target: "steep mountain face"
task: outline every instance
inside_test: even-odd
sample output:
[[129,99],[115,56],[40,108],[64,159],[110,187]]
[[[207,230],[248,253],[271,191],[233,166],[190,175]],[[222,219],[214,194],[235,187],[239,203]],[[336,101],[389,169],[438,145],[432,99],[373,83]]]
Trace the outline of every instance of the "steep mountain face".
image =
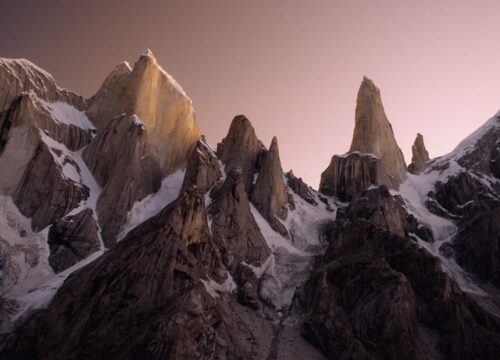
[[273,229],[274,229],[284,236],[288,236],[286,227],[280,222],[287,219],[289,198],[286,190],[286,186],[283,177],[283,172],[280,161],[278,145],[276,137],[273,137],[271,145],[262,162],[252,193],[252,201],[261,213],[268,221]]
[[217,146],[217,154],[225,166],[225,170],[228,174],[235,166],[241,168],[246,190],[250,191],[254,182],[254,174],[265,152],[265,148],[261,141],[256,136],[255,131],[248,118],[243,115],[238,115],[232,121],[227,136]]
[[104,127],[115,117],[124,113],[131,116],[135,114],[140,118],[149,134],[151,144],[158,154],[160,166],[163,175],[167,175],[184,166],[190,153],[201,134],[198,125],[191,100],[173,77],[162,69],[151,51],[147,50],[139,59],[131,70],[127,63],[120,64],[108,76],[101,88],[91,100],[87,113],[92,120],[99,128]]
[[360,191],[372,186],[385,185],[392,188],[398,188],[399,184],[404,181],[406,174],[406,166],[403,155],[396,142],[392,128],[386,116],[382,103],[380,91],[369,78],[364,77],[358,92],[355,115],[355,126],[351,146],[348,153],[340,156],[334,155],[329,166],[322,174],[319,190],[329,196],[336,196],[347,202]]
[[364,78],[358,96],[353,144],[349,153],[335,156],[323,174],[319,194],[291,172],[283,173],[276,137],[266,150],[246,116],[237,115],[215,153],[199,135],[190,100],[176,83],[158,64],[150,52],[144,53],[132,69],[124,62],[115,68],[96,95],[88,100],[58,88],[50,76],[26,61],[0,60],[0,80],[24,90],[8,90],[0,99],[10,99],[0,116],[0,169],[13,169],[0,178],[0,359],[134,358],[138,359],[496,359],[500,350],[500,254],[499,250],[500,192],[500,115],[495,116],[445,157],[429,160],[421,137],[417,137],[408,173],[381,103],[380,93],[370,80]]
[[155,192],[160,188],[161,180],[161,173],[158,158],[150,142],[143,123],[136,115],[129,116],[123,115],[112,120],[83,151],[83,158],[98,183],[102,187],[102,191],[97,200],[97,212],[99,216],[99,223],[102,229],[102,237],[106,246],[110,247],[115,243],[117,236],[127,219],[128,212],[136,201],[140,201],[149,194]]
[[380,91],[370,79],[364,77],[357,96],[355,116],[355,126],[350,152],[358,151],[361,153],[369,153],[374,155],[381,160],[381,165],[390,178],[395,186],[404,180],[406,172],[406,165],[401,151],[396,142],[392,128],[385,113],[381,98]]

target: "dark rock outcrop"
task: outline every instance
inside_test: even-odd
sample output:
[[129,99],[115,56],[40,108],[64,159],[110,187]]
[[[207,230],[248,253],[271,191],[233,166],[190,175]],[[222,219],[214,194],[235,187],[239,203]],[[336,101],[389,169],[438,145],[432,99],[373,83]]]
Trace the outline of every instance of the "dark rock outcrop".
[[486,281],[492,281],[496,286],[500,287],[500,205],[491,210],[472,213],[460,223],[459,230],[454,240],[452,245],[457,262],[465,269],[480,276]]
[[423,136],[418,133],[414,143],[412,146],[412,162],[408,166],[408,172],[414,174],[418,174],[425,170],[427,162],[430,160],[428,151],[427,151],[425,146]]
[[252,202],[258,210],[269,223],[273,229],[285,237],[289,237],[287,229],[280,220],[286,220],[288,212],[288,207],[289,199],[283,177],[283,171],[281,165],[278,146],[276,137],[273,137],[271,145],[264,158],[260,167],[258,175],[253,189],[251,198]]
[[212,191],[211,196],[213,200],[209,207],[208,212],[213,220],[211,225],[214,241],[217,245],[224,263],[232,272],[236,271],[242,262],[259,267],[263,262],[271,253],[259,228],[252,214],[247,194],[244,188],[244,183],[242,171],[234,167],[229,173],[224,183]]
[[423,357],[455,359],[494,359],[500,347],[500,321],[482,309],[442,272],[439,261],[408,239],[390,233],[364,220],[353,218],[343,221],[335,232],[321,266],[315,271],[298,299],[305,310],[306,320],[303,326],[303,335],[330,357],[365,359],[379,358],[390,359],[419,359]]
[[309,203],[313,205],[318,205],[312,193],[310,188],[301,178],[297,178],[291,170],[285,174],[287,180],[287,184],[290,189],[296,194],[304,200]]
[[97,181],[103,188],[102,192],[97,202],[97,210],[99,222],[104,243],[108,248],[114,244],[122,226],[126,222],[128,212],[136,201],[140,200],[149,194],[157,191],[161,184],[161,173],[156,153],[150,144],[148,134],[139,118],[135,116],[121,116],[110,122],[105,130],[101,132],[83,152],[83,158]]
[[32,229],[38,231],[61,218],[74,208],[78,206],[80,202],[89,197],[88,188],[74,182],[70,179],[65,178],[62,172],[61,166],[56,162],[47,145],[43,142],[39,142],[34,152],[33,157],[27,165],[21,181],[13,197],[15,203],[23,215],[32,219]]
[[341,156],[334,155],[331,160],[330,164],[321,175],[319,191],[326,195],[335,196],[342,201],[349,201],[362,191],[372,186],[377,186],[385,183],[385,174],[381,171],[380,160],[369,154],[362,154],[355,152]]
[[50,250],[49,263],[55,272],[60,272],[70,267],[101,248],[97,233],[98,229],[96,222],[93,217],[93,213],[91,209],[86,209],[74,215],[63,218],[54,223],[50,228],[48,235],[48,242]]
[[202,136],[198,141],[187,163],[182,189],[186,189],[195,186],[200,191],[204,193],[210,190],[213,185],[222,177],[217,156],[209,147],[206,143],[205,138]]
[[225,172],[229,173],[233,168],[237,167],[241,169],[246,191],[250,192],[252,187],[254,174],[258,166],[259,160],[265,155],[265,149],[263,144],[257,137],[254,129],[249,120],[243,115],[238,115],[233,119],[227,135],[217,147],[217,155],[225,166]]

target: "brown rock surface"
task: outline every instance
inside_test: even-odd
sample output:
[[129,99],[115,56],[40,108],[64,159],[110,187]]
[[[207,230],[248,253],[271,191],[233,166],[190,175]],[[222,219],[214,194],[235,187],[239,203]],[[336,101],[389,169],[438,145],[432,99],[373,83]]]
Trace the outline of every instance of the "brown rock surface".
[[208,211],[212,219],[212,230],[214,241],[220,250],[221,256],[224,263],[231,271],[235,271],[242,262],[259,267],[271,253],[251,212],[249,201],[244,187],[242,171],[234,167],[229,173],[224,183],[213,190],[211,196],[213,199]]
[[205,138],[202,136],[197,142],[195,147],[192,152],[187,164],[183,182],[182,189],[190,188],[194,186],[203,193],[205,193],[210,190],[213,185],[222,177],[217,156],[209,147],[206,143]]
[[285,174],[287,180],[287,184],[290,189],[296,194],[304,200],[309,203],[313,205],[318,205],[312,194],[311,189],[301,178],[297,178],[291,170]]
[[48,242],[50,250],[49,263],[55,272],[60,272],[70,267],[101,248],[97,233],[98,228],[91,209],[85,209],[77,214],[60,219],[51,226],[48,235]]
[[[374,196],[363,201],[358,197],[337,219],[335,228],[325,234],[330,244],[322,262],[297,298],[298,304],[302,303],[306,316],[303,328],[303,335],[326,355],[333,358],[388,359],[411,359],[434,358],[459,359],[494,359],[500,347],[500,320],[482,309],[469,297],[442,271],[439,260],[409,239],[404,230],[404,236],[397,235],[391,228],[397,229],[405,222],[389,220],[398,218],[402,209],[390,205],[382,190],[369,190]],[[384,209],[382,214],[371,211],[380,207]],[[363,202],[367,210],[359,206]]]
[[241,169],[246,191],[250,192],[253,182],[253,177],[258,165],[259,161],[265,153],[265,149],[263,144],[257,137],[254,129],[249,120],[243,115],[238,115],[233,119],[227,135],[217,147],[217,154],[225,166],[225,172],[229,173],[233,168],[237,167]]
[[389,177],[391,183],[386,185],[396,187],[404,180],[406,172],[406,166],[403,155],[396,142],[392,128],[385,113],[381,98],[380,91],[369,78],[364,77],[358,93],[356,105],[355,118],[355,126],[350,152],[358,151],[363,154],[366,153],[372,154],[379,158],[383,170]]
[[83,152],[83,158],[97,181],[103,188],[102,192],[97,202],[97,211],[103,239],[107,247],[113,245],[122,225],[126,222],[128,212],[132,207],[134,202],[142,199],[149,194],[157,191],[161,184],[161,174],[157,156],[150,143],[148,134],[138,116],[122,116],[114,119],[106,126]]
[[408,171],[413,174],[418,174],[422,172],[426,167],[426,163],[430,160],[428,151],[426,150],[423,137],[421,134],[418,134],[412,147],[412,162],[408,167]]
[[104,128],[113,118],[122,114],[132,115],[136,114],[143,122],[149,135],[151,144],[158,155],[163,177],[186,165],[187,160],[196,142],[201,135],[198,126],[191,100],[172,76],[161,68],[151,51],[147,50],[136,62],[132,71],[124,63],[117,66],[107,78],[98,93],[91,99],[88,114],[99,128]]
[[283,172],[280,161],[278,145],[276,137],[273,137],[271,145],[264,158],[260,167],[256,182],[253,188],[251,198],[252,202],[262,215],[266,218],[273,229],[286,237],[289,236],[286,228],[280,220],[286,220],[288,212],[288,195],[283,177]]
[[[88,197],[88,189],[65,176],[60,162],[71,161],[67,159],[57,160],[49,147],[42,138],[42,132],[51,134],[67,140],[67,144],[77,144],[76,138],[81,135],[82,141],[79,146],[87,141],[90,135],[81,129],[73,126],[58,125],[46,114],[41,112],[35,103],[37,97],[33,94],[27,94],[19,97],[14,101],[10,109],[3,113],[0,124],[0,169],[11,169],[0,176],[0,192],[12,196],[16,205],[25,217],[32,217],[32,227],[35,231],[39,231],[54,221],[58,220],[78,205],[80,201]],[[71,129],[80,129],[82,133],[77,131]],[[74,168],[78,173],[78,165]]]
[[370,154],[361,154],[357,152],[341,155],[343,156],[334,155],[329,165],[321,175],[319,191],[330,196],[335,196],[342,201],[349,201],[361,192],[373,185],[376,186],[387,183],[387,177],[381,168],[379,159]]
[[98,129],[105,128],[108,123],[115,117],[125,112],[124,100],[126,91],[130,80],[130,76],[132,71],[128,63],[124,62],[117,65],[107,77],[99,90],[89,101],[89,105],[86,113]]

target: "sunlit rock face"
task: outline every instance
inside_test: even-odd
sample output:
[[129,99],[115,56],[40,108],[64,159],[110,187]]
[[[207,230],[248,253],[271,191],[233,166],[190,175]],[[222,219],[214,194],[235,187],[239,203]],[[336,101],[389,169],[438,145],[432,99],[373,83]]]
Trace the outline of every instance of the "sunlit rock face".
[[93,121],[97,128],[102,129],[111,119],[120,114],[125,112],[124,105],[124,98],[130,78],[132,70],[127,62],[124,62],[117,65],[107,77],[98,92],[90,99],[90,103],[86,113],[89,118]]
[[350,149],[347,154],[340,156],[335,155],[327,169],[321,174],[320,191],[328,195],[336,196],[343,200],[349,200],[360,191],[372,186],[385,185],[391,188],[398,188],[406,176],[406,164],[402,153],[396,142],[393,131],[384,110],[381,99],[380,91],[369,78],[364,77],[358,92],[355,115],[355,127]]
[[186,164],[188,158],[196,142],[201,135],[191,100],[172,76],[162,69],[150,50],[147,50],[135,64],[132,71],[127,64],[121,64],[114,69],[95,96],[91,100],[88,115],[98,127],[102,127],[114,118],[122,113],[129,115],[136,114],[144,123],[145,127],[149,134],[151,143],[158,153],[162,175],[167,175]]
[[426,167],[426,163],[430,160],[428,151],[425,146],[423,136],[420,134],[418,134],[412,147],[412,162],[408,167],[408,171],[413,174],[418,174],[422,172]]
[[392,185],[397,186],[405,178],[406,170],[406,164],[402,153],[396,142],[392,128],[385,113],[381,98],[380,91],[371,80],[365,77],[358,92],[355,115],[355,127],[350,152],[357,151],[364,153],[371,153],[380,159],[381,165],[386,173],[392,178]]

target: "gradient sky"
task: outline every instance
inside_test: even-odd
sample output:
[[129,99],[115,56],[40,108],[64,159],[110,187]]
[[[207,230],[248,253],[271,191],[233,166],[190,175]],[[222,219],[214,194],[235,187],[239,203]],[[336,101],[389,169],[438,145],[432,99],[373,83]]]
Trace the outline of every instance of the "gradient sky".
[[411,146],[417,132],[422,132],[431,157],[448,153],[464,138],[500,109],[500,1],[422,0],[297,1],[181,0],[177,1],[81,0],[0,0],[0,57],[28,58],[54,75],[59,85],[89,96],[96,92],[106,76],[117,63],[127,59],[132,65],[145,48],[151,48],[161,65],[176,78],[193,100],[201,128],[211,144],[216,144],[226,133],[233,115],[244,113],[250,118],[260,138],[268,146],[273,135],[277,135],[284,169],[291,169],[315,188],[332,155],[348,151],[354,124],[355,97],[363,75],[370,77],[381,90],[384,105],[398,142],[409,162],[411,158]]

